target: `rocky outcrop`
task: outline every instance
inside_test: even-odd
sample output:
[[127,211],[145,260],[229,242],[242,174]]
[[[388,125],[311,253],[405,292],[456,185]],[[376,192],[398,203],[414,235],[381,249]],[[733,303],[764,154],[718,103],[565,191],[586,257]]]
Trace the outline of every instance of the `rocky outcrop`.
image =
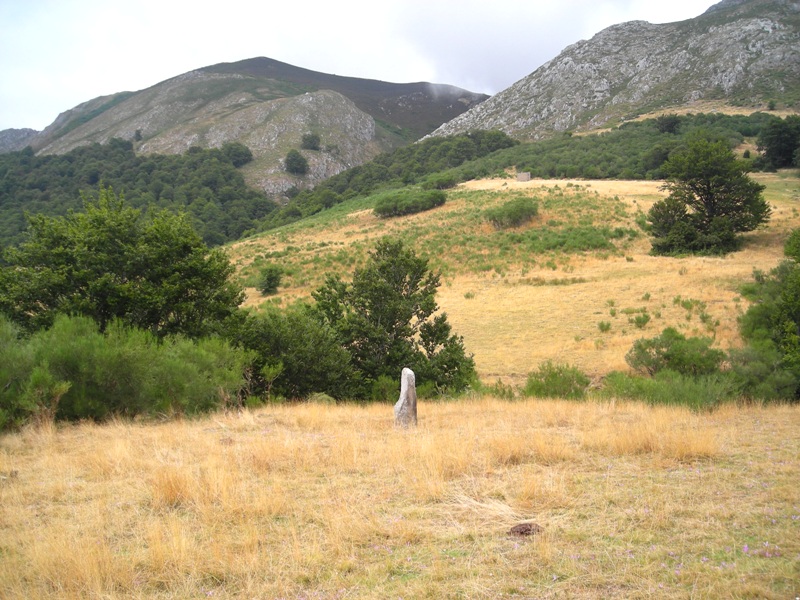
[[476,129],[499,129],[518,139],[532,140],[571,130],[584,131],[614,124],[647,112],[690,104],[705,99],[722,99],[733,104],[760,107],[770,100],[788,103],[800,101],[800,2],[789,0],[724,0],[693,20],[659,25],[636,21],[608,27],[589,40],[573,44],[531,74],[485,102],[438,128],[433,135],[452,135]]
[[0,153],[17,151],[26,148],[39,132],[34,129],[25,129],[9,129],[0,131]]

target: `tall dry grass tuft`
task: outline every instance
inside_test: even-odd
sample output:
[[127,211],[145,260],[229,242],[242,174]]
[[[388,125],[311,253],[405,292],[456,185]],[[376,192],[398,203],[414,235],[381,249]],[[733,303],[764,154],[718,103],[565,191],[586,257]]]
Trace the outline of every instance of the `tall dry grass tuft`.
[[641,405],[614,404],[610,410],[617,415],[611,414],[605,422],[583,432],[582,441],[584,447],[604,453],[614,455],[657,454],[663,457],[682,461],[715,457],[718,453],[719,447],[713,430],[699,425],[698,418],[684,408],[660,407],[645,408]]

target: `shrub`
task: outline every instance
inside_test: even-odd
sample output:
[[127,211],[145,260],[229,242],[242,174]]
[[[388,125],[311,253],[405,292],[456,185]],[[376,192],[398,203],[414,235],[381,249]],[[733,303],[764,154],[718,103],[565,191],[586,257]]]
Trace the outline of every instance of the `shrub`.
[[[253,353],[250,368],[252,374],[251,393],[266,396],[273,393],[291,399],[305,398],[316,392],[323,392],[337,399],[349,397],[354,378],[350,355],[339,343],[333,330],[316,318],[305,306],[299,305],[283,311],[273,307],[261,313],[248,316],[232,335],[233,342]],[[272,369],[273,375],[266,373]]]
[[703,337],[687,338],[673,328],[665,328],[658,337],[647,339],[643,338],[636,341],[625,357],[626,362],[635,370],[646,374],[653,375],[663,370],[671,370],[684,375],[693,376],[709,375],[718,371],[725,357],[724,351],[710,347],[712,339]]
[[686,406],[694,410],[705,410],[713,408],[724,402],[734,400],[737,396],[739,388],[735,379],[728,373],[718,372],[697,377],[684,375],[670,370],[663,370],[652,378],[617,372],[610,373],[605,379],[600,395],[610,398],[622,398],[643,401],[653,405],[673,405]]
[[101,419],[114,415],[126,416],[201,412],[215,408],[228,401],[243,385],[243,372],[249,356],[219,338],[208,337],[196,342],[182,337],[159,339],[150,332],[127,327],[119,321],[112,322],[104,334],[99,332],[95,323],[87,317],[58,316],[50,329],[40,331],[27,339],[17,337],[15,329],[6,321],[0,319],[0,381],[5,384],[0,389],[0,429],[17,427],[28,421],[43,422],[55,419]]
[[307,133],[302,136],[301,144],[301,148],[308,150],[319,151],[320,149],[321,140],[319,134],[313,133]]
[[457,185],[458,179],[455,174],[446,172],[447,173],[439,173],[429,176],[422,186],[425,189],[438,189],[440,190],[453,188]]
[[447,199],[444,192],[440,190],[430,190],[422,191],[409,188],[382,194],[376,202],[374,212],[378,217],[386,218],[407,215],[425,211],[443,205]]
[[572,399],[582,399],[590,382],[589,378],[577,368],[566,364],[555,364],[551,360],[539,365],[536,371],[529,373],[527,381],[522,394],[527,397],[554,397]]
[[538,213],[538,204],[534,199],[524,197],[512,200],[499,207],[487,210],[484,214],[486,219],[498,229],[505,229],[514,227],[518,227],[532,220]]
[[267,264],[261,271],[260,275],[259,288],[258,288],[262,295],[267,296],[276,294],[281,283],[283,272],[280,266],[273,264]]

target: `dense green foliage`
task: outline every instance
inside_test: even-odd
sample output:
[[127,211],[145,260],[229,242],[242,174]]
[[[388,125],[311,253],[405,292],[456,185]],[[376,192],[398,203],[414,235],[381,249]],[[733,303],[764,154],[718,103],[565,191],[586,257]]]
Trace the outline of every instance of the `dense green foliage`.
[[6,249],[0,269],[0,310],[29,332],[49,327],[58,314],[78,314],[92,317],[103,332],[112,320],[119,319],[131,326],[148,330],[158,337],[175,334],[199,338],[219,329],[221,323],[233,314],[243,297],[241,291],[228,280],[235,270],[222,250],[210,251],[184,216],[165,211],[143,212],[130,206],[109,189],[101,188],[96,200],[85,199],[85,212],[70,212],[66,217],[31,216],[28,236],[20,246]]
[[724,403],[738,400],[740,396],[738,383],[731,373],[720,371],[706,375],[694,377],[685,375],[669,370],[662,370],[652,377],[641,376],[618,372],[612,372],[605,379],[601,395],[608,398],[622,398],[642,401],[654,405],[686,406],[694,410],[710,410]]
[[500,206],[487,210],[484,215],[486,219],[497,229],[506,229],[520,226],[532,220],[538,213],[538,204],[534,199],[526,197],[520,197],[507,202]]
[[667,370],[690,376],[697,376],[708,375],[718,371],[725,357],[725,353],[718,349],[711,348],[712,341],[710,338],[696,337],[687,338],[675,329],[670,327],[663,330],[659,336],[649,339],[640,339],[636,341],[631,349],[626,355],[625,360],[633,369],[652,376],[662,371]]
[[0,429],[18,426],[29,420],[76,419],[102,419],[111,415],[191,414],[210,410],[232,402],[243,383],[244,367],[251,358],[243,351],[232,348],[227,341],[212,336],[193,341],[179,336],[163,340],[145,331],[129,327],[118,321],[110,322],[105,333],[101,333],[91,318],[59,315],[50,328],[41,330],[26,339],[15,325],[0,315]]
[[449,187],[456,182],[440,180],[439,172],[489,154],[497,150],[513,146],[518,143],[499,131],[477,131],[468,134],[443,138],[431,138],[380,155],[370,162],[347,170],[320,183],[312,190],[302,191],[284,207],[269,216],[263,223],[266,228],[276,227],[316,213],[348,199],[368,195],[380,189],[399,188],[417,183],[423,183],[431,174],[437,182],[428,187],[441,188]]
[[255,357],[250,369],[250,393],[256,396],[273,395],[291,399],[307,398],[314,393],[324,393],[336,399],[349,398],[356,374],[352,368],[350,354],[341,344],[335,331],[321,320],[308,306],[299,305],[282,310],[272,307],[260,313],[248,315],[241,325],[231,332],[232,340],[238,345],[253,352]]
[[384,218],[401,216],[426,211],[444,205],[447,195],[442,191],[437,189],[431,190],[421,190],[411,187],[401,189],[390,191],[378,195],[375,203],[374,212],[377,216]]
[[441,391],[457,392],[463,390],[475,376],[473,359],[465,351],[462,339],[452,333],[446,314],[438,312],[435,294],[440,282],[439,275],[429,270],[427,259],[420,258],[400,241],[380,240],[366,266],[355,271],[351,284],[344,282],[337,276],[328,276],[325,285],[313,293],[319,313],[324,323],[335,331],[343,347],[349,352],[356,375],[351,392],[352,397],[368,398],[372,395],[372,387],[383,377],[398,379],[402,368],[408,367],[413,370],[419,383],[432,382]]
[[[749,116],[716,114],[672,115],[667,126],[662,118],[629,122],[607,132],[582,136],[566,134],[549,139],[515,146],[497,151],[439,175],[453,176],[458,181],[501,175],[510,168],[528,172],[535,178],[643,179],[653,180],[663,179],[666,175],[662,167],[673,151],[685,144],[685,139],[699,129],[710,131],[714,138],[726,141],[731,148],[739,144],[746,138],[758,136],[764,126],[781,119],[766,113],[755,113]],[[753,168],[760,168],[761,162],[757,159],[753,161]]]
[[292,149],[287,154],[284,161],[284,164],[286,171],[292,174],[301,176],[307,174],[309,165],[306,158],[296,149]]
[[281,283],[283,273],[283,269],[279,265],[271,263],[264,266],[261,270],[258,288],[261,293],[266,296],[276,294]]
[[771,389],[783,396],[788,392],[789,397],[796,397],[800,391],[800,320],[800,230],[795,230],[788,239],[785,246],[785,252],[787,259],[769,273],[756,271],[754,282],[744,288],[744,293],[753,303],[741,319],[742,334],[749,346],[733,357],[734,368],[751,375],[752,387],[744,391],[755,395]]
[[307,133],[302,136],[301,143],[301,148],[307,150],[319,151],[320,149],[321,139],[319,134],[313,133]]
[[550,361],[540,364],[536,370],[528,374],[528,378],[522,392],[523,396],[530,397],[579,399],[583,399],[590,382],[589,378],[577,368],[571,365],[554,363]]
[[747,176],[747,165],[738,160],[724,141],[713,140],[706,131],[688,138],[685,146],[672,153],[663,168],[668,178],[664,187],[669,193],[668,197],[655,203],[648,214],[653,240],[652,253],[666,255],[684,253],[722,254],[737,249],[739,241],[738,233],[752,231],[769,219],[772,210],[762,195],[764,187]]
[[64,215],[71,209],[81,209],[81,193],[93,193],[101,183],[124,193],[128,202],[135,208],[156,207],[189,214],[193,225],[207,244],[216,245],[239,238],[275,208],[275,203],[263,194],[247,187],[237,168],[251,161],[253,156],[248,148],[238,143],[225,144],[219,149],[192,148],[183,155],[136,155],[130,142],[114,139],[107,144],[95,144],[79,148],[62,155],[35,156],[30,149],[0,155],[0,245],[12,245],[22,240],[26,224],[25,213],[51,216]]
[[763,156],[766,168],[775,169],[796,166],[800,166],[800,116],[793,115],[787,117],[783,120],[778,119],[770,120],[762,129],[758,137],[758,147]]

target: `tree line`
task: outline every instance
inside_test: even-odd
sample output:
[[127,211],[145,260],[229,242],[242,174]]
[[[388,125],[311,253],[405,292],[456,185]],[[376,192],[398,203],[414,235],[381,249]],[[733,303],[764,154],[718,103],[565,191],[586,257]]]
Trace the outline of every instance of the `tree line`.
[[356,271],[351,283],[332,276],[313,294],[317,302],[258,314],[239,309],[244,291],[230,280],[234,270],[222,249],[209,249],[184,215],[164,210],[134,208],[109,188],[102,187],[96,197],[83,196],[84,210],[54,217],[33,215],[26,240],[2,253],[0,279],[0,429],[43,418],[102,419],[109,415],[188,414],[222,406],[258,402],[276,395],[296,400],[319,392],[336,399],[390,399],[402,367],[414,368],[427,394],[459,393],[475,380],[474,362],[434,301],[440,277],[429,269],[427,260],[399,241],[379,240],[366,266]]
[[68,211],[81,208],[81,192],[94,192],[102,184],[124,192],[128,203],[137,208],[155,207],[187,213],[193,225],[207,244],[214,246],[238,239],[247,232],[254,230],[262,219],[276,208],[276,204],[263,193],[248,187],[238,169],[252,160],[252,152],[241,143],[228,143],[217,149],[190,148],[184,155],[137,155],[131,142],[113,138],[106,144],[93,144],[75,149],[65,154],[36,156],[30,148],[0,155],[0,246],[16,244],[22,240],[26,224],[25,214],[66,215]]

